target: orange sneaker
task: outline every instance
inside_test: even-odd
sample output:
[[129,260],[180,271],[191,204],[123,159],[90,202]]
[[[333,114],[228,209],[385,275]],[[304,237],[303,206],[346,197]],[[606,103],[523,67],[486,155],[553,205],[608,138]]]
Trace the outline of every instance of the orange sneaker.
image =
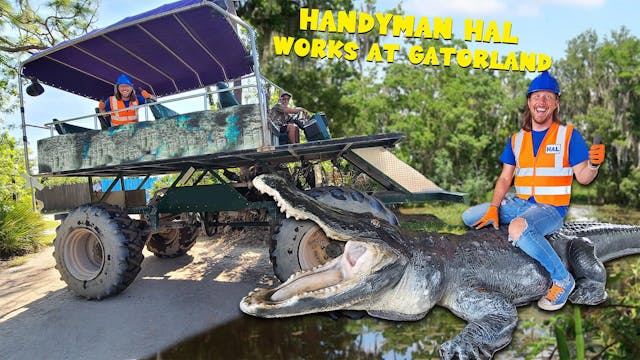
[[562,308],[565,304],[569,296],[573,290],[575,286],[575,281],[571,275],[567,280],[559,281],[554,281],[552,286],[545,297],[541,298],[538,302],[538,306],[542,309],[548,311],[554,311]]

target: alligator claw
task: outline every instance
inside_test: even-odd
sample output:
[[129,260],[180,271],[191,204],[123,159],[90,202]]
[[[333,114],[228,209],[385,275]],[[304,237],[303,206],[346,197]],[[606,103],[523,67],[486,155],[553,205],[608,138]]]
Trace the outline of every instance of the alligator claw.
[[606,300],[608,296],[603,283],[586,279],[581,279],[576,282],[576,288],[569,297],[570,301],[575,304],[594,305],[598,305]]
[[492,355],[485,351],[479,346],[471,342],[459,340],[457,337],[442,344],[440,348],[440,357],[444,360],[452,360],[456,359],[461,360],[475,360],[490,359]]

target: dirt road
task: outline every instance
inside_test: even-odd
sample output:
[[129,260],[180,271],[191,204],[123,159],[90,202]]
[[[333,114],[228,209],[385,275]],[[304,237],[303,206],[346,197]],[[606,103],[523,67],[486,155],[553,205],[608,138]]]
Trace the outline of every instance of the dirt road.
[[148,356],[196,334],[223,324],[243,315],[238,308],[239,300],[258,285],[269,285],[276,281],[268,258],[268,231],[259,229],[227,231],[210,238],[202,236],[188,255],[174,259],[160,259],[145,250],[145,259],[140,273],[134,282],[120,295],[100,301],[88,301],[74,295],[61,280],[52,256],[53,248],[45,249],[22,266],[0,270],[0,359],[130,359]]

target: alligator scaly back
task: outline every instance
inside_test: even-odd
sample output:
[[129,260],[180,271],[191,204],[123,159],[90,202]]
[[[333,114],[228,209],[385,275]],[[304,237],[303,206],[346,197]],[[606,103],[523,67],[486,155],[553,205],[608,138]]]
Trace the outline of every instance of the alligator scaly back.
[[605,223],[590,221],[580,221],[565,224],[563,228],[556,233],[549,236],[549,238],[552,242],[560,237],[579,238],[585,238],[589,240],[595,248],[595,255],[600,261],[605,262],[621,257],[640,253],[640,226]]

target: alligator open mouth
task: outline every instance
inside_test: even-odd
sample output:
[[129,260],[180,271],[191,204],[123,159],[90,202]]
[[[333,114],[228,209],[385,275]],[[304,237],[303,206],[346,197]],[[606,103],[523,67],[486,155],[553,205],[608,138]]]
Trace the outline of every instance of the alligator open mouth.
[[[248,314],[266,317],[290,316],[314,312],[350,308],[362,300],[370,290],[377,287],[373,285],[381,270],[395,263],[398,258],[396,254],[388,248],[369,242],[361,238],[353,225],[355,219],[319,203],[314,199],[288,186],[282,178],[270,175],[262,175],[253,180],[255,187],[260,191],[273,197],[281,211],[289,217],[293,217],[299,220],[310,220],[317,224],[330,239],[346,241],[343,254],[320,266],[294,274],[284,283],[273,289],[257,289],[244,298],[240,304],[241,310]],[[365,230],[364,233],[372,233]]]
[[277,176],[269,175],[262,175],[254,178],[253,183],[257,190],[272,197],[275,201],[280,211],[288,217],[292,217],[298,220],[310,220],[319,225],[328,237],[336,240],[347,241],[353,238],[353,234],[346,233],[338,231],[338,228],[333,226],[316,214],[321,214],[327,211],[321,207],[324,206],[313,199],[289,187],[285,180]]

